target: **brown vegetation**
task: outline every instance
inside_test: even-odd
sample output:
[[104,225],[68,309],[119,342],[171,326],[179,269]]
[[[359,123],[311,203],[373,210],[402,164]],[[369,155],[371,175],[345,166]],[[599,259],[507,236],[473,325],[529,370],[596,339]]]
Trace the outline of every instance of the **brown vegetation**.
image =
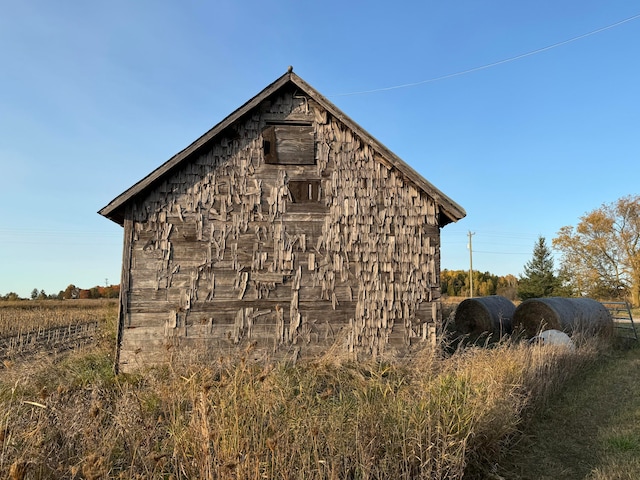
[[116,311],[117,304],[115,300],[76,300],[66,301],[62,303],[50,300],[14,301],[0,302],[0,338],[38,330],[102,320]]
[[490,349],[472,348],[457,351],[451,358],[426,349],[412,363],[348,362],[334,356],[295,365],[275,364],[269,366],[221,357],[206,365],[176,365],[169,369],[154,369],[134,375],[113,376],[112,342],[116,312],[100,324],[109,332],[93,351],[76,353],[65,357],[46,357],[27,364],[9,365],[0,378],[0,476],[15,478],[303,478],[307,479],[356,478],[458,478],[488,474],[527,415],[574,372],[597,357],[596,345],[583,344],[573,351],[504,343]]

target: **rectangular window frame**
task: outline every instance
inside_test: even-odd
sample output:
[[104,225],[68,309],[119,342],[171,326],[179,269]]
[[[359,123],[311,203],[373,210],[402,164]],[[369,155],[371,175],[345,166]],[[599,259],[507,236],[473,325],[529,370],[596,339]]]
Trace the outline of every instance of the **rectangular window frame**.
[[288,187],[293,203],[300,204],[316,203],[320,201],[321,197],[321,181],[317,179],[312,180],[289,180]]
[[270,124],[262,131],[264,160],[266,164],[277,165],[316,165],[315,146],[315,134],[313,124],[289,123]]

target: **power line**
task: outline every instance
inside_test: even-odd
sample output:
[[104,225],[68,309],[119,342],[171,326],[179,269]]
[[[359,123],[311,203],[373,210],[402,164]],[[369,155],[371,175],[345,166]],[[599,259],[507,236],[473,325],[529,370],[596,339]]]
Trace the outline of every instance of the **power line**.
[[116,237],[121,237],[122,233],[116,230],[106,233],[96,229],[71,229],[64,227],[58,228],[0,228],[0,236],[10,237],[37,236],[39,237],[44,236],[65,237],[76,236],[90,236],[103,237],[107,236]]
[[620,21],[575,37],[544,47],[505,59],[477,67],[425,80],[393,86],[361,91],[332,95],[332,97],[352,96],[383,92],[398,89],[412,87],[434,82],[479,71],[517,60],[565,45],[587,37],[616,27],[636,19],[640,18],[640,14],[637,14]]
[[490,251],[474,250],[475,253],[489,254],[508,255],[530,255],[533,253],[531,252],[510,252]]

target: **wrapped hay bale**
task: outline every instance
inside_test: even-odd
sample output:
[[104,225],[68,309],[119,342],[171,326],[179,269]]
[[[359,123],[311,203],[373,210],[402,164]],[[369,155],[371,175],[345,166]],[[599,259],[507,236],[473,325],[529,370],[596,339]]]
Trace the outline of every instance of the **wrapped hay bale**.
[[459,304],[455,312],[454,320],[457,330],[463,334],[473,336],[479,336],[486,333],[498,336],[511,333],[512,329],[512,321],[515,310],[515,306],[509,299],[496,295],[491,296],[466,299]]
[[575,349],[575,345],[569,336],[565,333],[554,329],[546,330],[533,337],[529,342],[534,345],[549,346],[560,346],[565,347],[571,350]]
[[533,337],[542,330],[554,329],[562,331],[570,335],[577,332],[588,334],[596,334],[611,335],[613,328],[613,321],[609,310],[600,303],[592,299],[586,298],[547,297],[545,298],[529,299],[523,302],[517,307],[513,316],[513,330],[523,330],[529,337]]

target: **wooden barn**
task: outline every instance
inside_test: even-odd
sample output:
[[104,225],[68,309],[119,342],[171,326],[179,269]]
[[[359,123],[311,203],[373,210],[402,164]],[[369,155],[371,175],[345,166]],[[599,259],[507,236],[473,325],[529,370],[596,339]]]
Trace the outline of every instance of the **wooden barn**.
[[178,358],[200,360],[240,352],[256,360],[318,356],[330,350],[357,355],[407,356],[420,342],[433,341],[440,320],[440,228],[465,216],[465,211],[350,119],[291,69],[175,156],[110,202],[99,213],[124,227],[124,241],[116,367],[125,371]]

